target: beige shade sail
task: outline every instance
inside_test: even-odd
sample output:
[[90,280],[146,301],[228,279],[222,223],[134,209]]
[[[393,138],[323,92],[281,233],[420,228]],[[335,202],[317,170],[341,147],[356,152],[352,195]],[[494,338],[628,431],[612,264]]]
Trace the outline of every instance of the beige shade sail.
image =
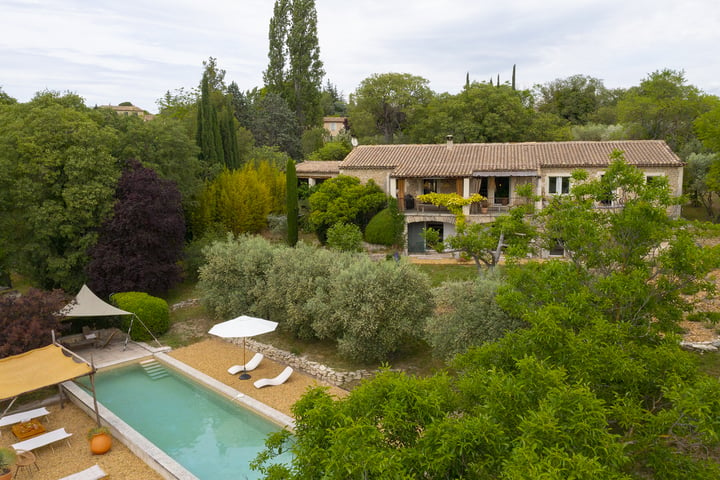
[[87,363],[82,361],[77,357],[65,355],[62,347],[53,344],[16,355],[0,359],[0,401],[15,397],[21,394],[57,384],[86,375],[93,373],[93,368]]
[[105,302],[98,297],[84,284],[80,291],[72,302],[59,311],[57,314],[68,317],[92,317],[101,316],[124,315],[132,315],[132,313],[120,309]]

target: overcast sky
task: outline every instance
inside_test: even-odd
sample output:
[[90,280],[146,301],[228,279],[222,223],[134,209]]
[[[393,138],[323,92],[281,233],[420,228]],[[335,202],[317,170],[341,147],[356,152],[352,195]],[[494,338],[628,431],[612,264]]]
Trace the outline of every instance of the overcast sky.
[[[512,0],[317,0],[319,41],[327,78],[346,96],[354,91],[362,80],[374,73],[402,72],[427,78],[433,91],[456,93],[463,87],[467,72],[472,80],[486,81],[499,75],[501,82],[510,81],[513,63],[517,65],[516,83],[520,89],[577,74],[599,77],[608,88],[635,86],[652,71],[668,68],[685,71],[687,82],[710,94],[720,95],[720,0]],[[198,86],[203,70],[202,62],[213,56],[226,72],[226,84],[234,80],[243,91],[262,85],[262,72],[267,67],[268,27],[274,0],[0,0],[0,89],[21,102],[28,102],[38,90],[69,91],[82,96],[88,106],[114,104],[128,101],[151,112],[157,112],[156,101],[167,92]]]

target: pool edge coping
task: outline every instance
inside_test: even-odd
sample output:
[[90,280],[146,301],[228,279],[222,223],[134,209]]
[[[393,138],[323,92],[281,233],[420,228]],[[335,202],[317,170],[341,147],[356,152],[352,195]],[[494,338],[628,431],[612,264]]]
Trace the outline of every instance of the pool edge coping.
[[[98,409],[101,419],[107,423],[113,435],[126,446],[137,456],[166,480],[200,480],[179,463],[143,436],[98,401]],[[246,408],[274,423],[280,427],[294,432],[295,423],[293,418],[249,396],[162,352],[156,352],[145,357],[153,357],[193,379],[233,402],[236,401]],[[69,399],[94,420],[95,416],[92,396],[81,387],[72,381],[67,381],[62,384],[68,394]],[[139,358],[113,365],[105,365],[102,369],[108,369],[127,364],[139,363]]]

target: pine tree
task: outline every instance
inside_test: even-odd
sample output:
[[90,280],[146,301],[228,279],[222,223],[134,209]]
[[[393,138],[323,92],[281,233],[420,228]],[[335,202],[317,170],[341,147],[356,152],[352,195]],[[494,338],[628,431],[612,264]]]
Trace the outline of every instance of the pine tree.
[[292,247],[296,246],[298,239],[298,215],[299,211],[298,206],[297,178],[296,174],[295,161],[288,158],[286,169],[286,192],[287,226],[287,243]]

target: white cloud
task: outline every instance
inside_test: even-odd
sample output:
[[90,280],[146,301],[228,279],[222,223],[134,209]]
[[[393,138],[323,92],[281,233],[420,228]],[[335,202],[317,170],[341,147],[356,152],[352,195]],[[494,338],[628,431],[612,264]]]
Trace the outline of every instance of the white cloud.
[[[364,0],[353,2],[317,0],[319,39],[328,79],[347,95],[372,73],[403,72],[426,77],[434,90],[456,92],[463,86],[467,71],[474,80],[487,80],[500,74],[502,82],[509,80],[513,63],[517,65],[518,85],[523,88],[580,73],[603,79],[607,87],[631,87],[650,73],[663,68],[684,69],[689,82],[708,92],[720,95],[720,73],[714,49],[720,39],[720,4],[713,0],[670,1],[578,0],[509,0],[489,3],[466,0],[435,1]],[[156,100],[169,90],[194,88],[201,78],[202,62],[213,56],[227,73],[226,81],[236,81],[242,90],[260,86],[267,61],[267,31],[274,1],[268,0],[216,0],[98,1],[2,0],[0,23],[0,85],[7,94],[27,102],[39,90],[73,91],[84,97],[89,105],[130,101],[154,112]]]

